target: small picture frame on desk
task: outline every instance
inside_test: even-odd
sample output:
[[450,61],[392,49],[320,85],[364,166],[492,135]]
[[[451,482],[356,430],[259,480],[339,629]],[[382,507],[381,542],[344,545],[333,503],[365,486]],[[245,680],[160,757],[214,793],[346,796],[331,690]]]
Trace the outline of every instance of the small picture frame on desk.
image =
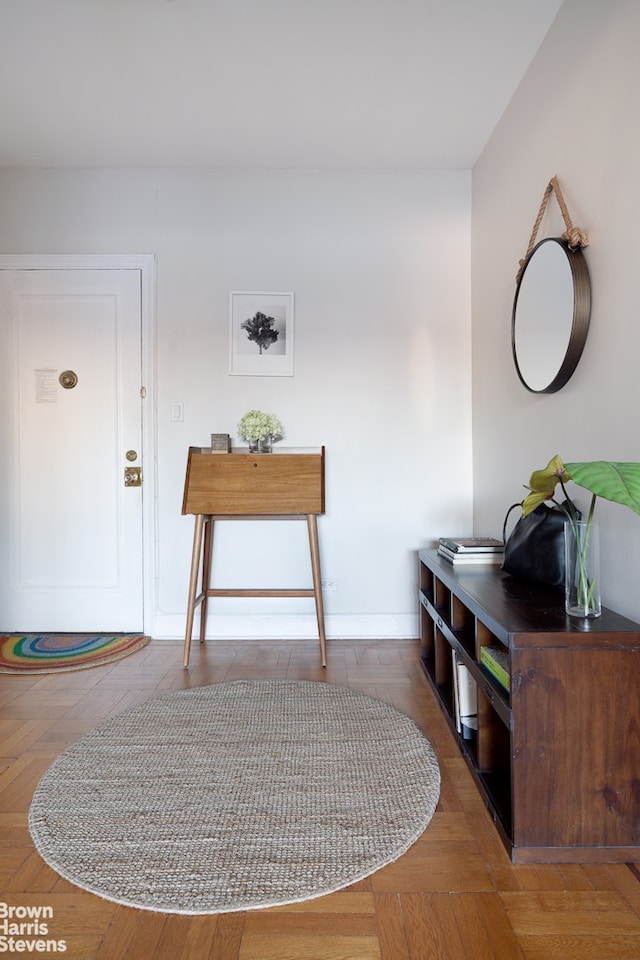
[[229,299],[229,373],[233,375],[256,376],[293,376],[294,326],[294,293],[231,291]]
[[230,453],[231,449],[231,442],[230,435],[225,433],[211,433],[211,453]]

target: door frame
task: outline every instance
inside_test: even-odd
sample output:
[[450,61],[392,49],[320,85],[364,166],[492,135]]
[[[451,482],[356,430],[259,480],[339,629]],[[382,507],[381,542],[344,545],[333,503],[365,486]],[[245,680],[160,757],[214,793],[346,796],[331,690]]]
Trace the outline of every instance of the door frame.
[[156,254],[0,254],[0,270],[139,270],[141,279],[141,380],[145,393],[142,405],[142,459],[144,474],[142,493],[143,625],[144,633],[153,636],[155,628],[156,598],[156,535],[157,519],[155,510],[156,466],[156,353],[155,330],[156,292]]

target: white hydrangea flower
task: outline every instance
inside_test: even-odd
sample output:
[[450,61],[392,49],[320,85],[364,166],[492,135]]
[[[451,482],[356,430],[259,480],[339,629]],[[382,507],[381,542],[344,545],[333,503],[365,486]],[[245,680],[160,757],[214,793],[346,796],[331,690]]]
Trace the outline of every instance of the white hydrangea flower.
[[246,441],[252,441],[263,440],[270,436],[274,439],[276,439],[282,436],[282,426],[280,421],[275,415],[256,410],[249,410],[242,418],[238,425],[239,436]]

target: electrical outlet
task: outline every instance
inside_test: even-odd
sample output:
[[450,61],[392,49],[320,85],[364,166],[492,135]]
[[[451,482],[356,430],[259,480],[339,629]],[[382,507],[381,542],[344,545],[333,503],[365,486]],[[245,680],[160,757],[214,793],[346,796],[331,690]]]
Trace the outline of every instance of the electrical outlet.
[[321,578],[321,586],[323,591],[336,591],[338,587],[338,583],[337,579],[327,578]]

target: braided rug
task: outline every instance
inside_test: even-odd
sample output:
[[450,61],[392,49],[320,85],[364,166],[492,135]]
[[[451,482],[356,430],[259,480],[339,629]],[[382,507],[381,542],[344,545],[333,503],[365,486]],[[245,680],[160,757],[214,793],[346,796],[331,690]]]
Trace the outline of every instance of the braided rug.
[[0,674],[38,674],[66,672],[102,665],[125,657],[141,649],[150,642],[150,637],[139,634],[96,634],[47,633],[43,634],[0,634]]
[[428,826],[439,796],[440,773],[433,749],[413,721],[383,701],[328,683],[265,680],[228,682],[177,692],[139,704],[100,726],[60,755],[39,783],[30,810],[29,827],[38,852],[56,872],[78,886],[117,903],[155,911],[188,914],[220,913],[296,902],[336,891],[370,874],[403,854]]

